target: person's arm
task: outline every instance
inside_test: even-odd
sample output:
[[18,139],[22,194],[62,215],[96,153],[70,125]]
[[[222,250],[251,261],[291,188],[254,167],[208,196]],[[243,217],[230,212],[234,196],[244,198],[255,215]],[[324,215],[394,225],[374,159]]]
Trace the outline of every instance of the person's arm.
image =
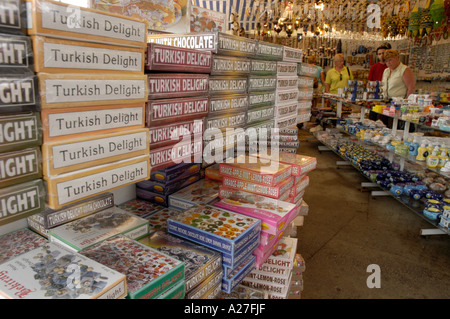
[[330,91],[331,78],[330,71],[328,71],[326,75],[326,78],[324,83],[325,87],[324,91],[325,93],[329,93]]
[[406,98],[407,98],[412,94],[415,92],[415,78],[413,73],[411,69],[409,68],[410,67],[406,68],[403,74],[403,80],[407,88]]
[[321,83],[325,83],[325,72],[323,71],[320,73]]

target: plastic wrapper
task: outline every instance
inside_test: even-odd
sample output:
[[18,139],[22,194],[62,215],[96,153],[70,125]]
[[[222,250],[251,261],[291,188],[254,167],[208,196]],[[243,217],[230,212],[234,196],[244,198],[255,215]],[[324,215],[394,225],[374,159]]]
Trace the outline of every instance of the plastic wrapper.
[[223,56],[219,55],[213,55],[212,59],[213,63],[212,64],[211,75],[229,75],[233,76],[238,75],[246,75],[250,74],[251,66],[251,60],[246,58],[240,57]]
[[22,0],[9,0],[0,2],[0,15],[3,17],[0,21],[0,33],[15,34],[22,35],[26,34],[26,16],[27,12],[25,4]]
[[283,58],[284,51],[284,47],[282,45],[261,41],[257,41],[255,59],[281,61]]
[[283,46],[283,61],[293,62],[297,63],[301,63],[302,61],[303,55],[303,51],[300,49],[289,47],[287,46]]
[[66,74],[38,73],[41,102],[42,109],[51,108],[62,108],[86,106],[113,105],[129,103],[142,103],[147,101],[148,95],[147,77],[144,75],[122,75]]
[[139,181],[149,179],[150,175],[149,155],[142,155],[134,158],[96,166],[47,178],[46,177],[48,200],[48,206],[53,209],[58,209],[66,205],[72,204],[80,200],[89,198],[113,190],[117,188],[136,183]]
[[94,246],[82,251],[83,255],[123,274],[126,275],[127,281],[128,298],[133,299],[153,299],[174,286],[184,280],[184,263],[174,258],[169,255],[128,238],[120,235],[99,243]]
[[[9,280],[0,282],[0,293],[3,297],[13,299],[120,299],[127,295],[126,277],[122,274],[95,261],[60,245],[48,243],[35,249],[20,255],[0,265],[0,273]],[[79,285],[73,282],[78,281]],[[10,287],[14,283],[14,288]]]
[[104,74],[144,74],[145,48],[137,48],[86,42],[82,39],[76,41],[39,36],[33,36],[33,51],[35,63],[35,72],[54,73],[94,73],[98,72]]
[[247,92],[249,86],[248,77],[246,76],[210,76],[209,81],[209,93],[212,97],[214,95],[227,94],[242,94]]
[[219,188],[221,183],[217,181],[204,179],[196,182],[174,193],[169,196],[169,203],[170,207],[172,207],[183,210],[199,204],[207,204],[218,197]]
[[34,147],[10,152],[0,153],[0,188],[1,188],[42,178],[42,155],[39,147]]
[[147,129],[144,128],[135,130],[125,130],[121,132],[104,134],[55,142],[44,143],[42,146],[43,164],[43,172],[44,176],[51,176],[74,171],[99,165],[149,154],[150,145],[149,140],[149,133]]
[[38,92],[38,84],[37,77],[33,74],[0,74],[0,114],[21,112],[26,111],[40,111],[40,100]]
[[181,211],[176,209],[166,207],[154,213],[147,217],[145,218],[149,221],[150,233],[158,230],[164,232],[168,232],[167,220],[172,217],[177,215],[182,212]]
[[221,114],[225,114],[243,111],[247,110],[249,105],[248,94],[232,94],[230,95],[215,95],[210,98],[209,113],[215,116]]
[[1,236],[0,237],[0,264],[1,264],[15,257],[32,250],[43,245],[48,242],[47,239],[41,236],[26,228],[21,228],[23,229],[16,230]]
[[277,71],[277,63],[276,61],[264,60],[251,59],[251,66],[250,75],[261,75],[272,76],[276,75]]
[[147,35],[148,23],[143,20],[132,18],[93,9],[75,6],[67,4],[45,0],[25,0],[27,4],[28,23],[26,32],[30,35],[43,35],[56,38],[62,38],[92,42],[111,44],[126,46],[145,47],[147,40]]
[[152,73],[148,75],[148,99],[157,99],[176,98],[196,96],[204,96],[209,94],[209,74],[177,73]]
[[42,128],[43,139],[44,143],[86,136],[92,136],[92,134],[98,134],[118,132],[129,129],[136,129],[145,127],[145,103],[138,104],[129,104],[101,106],[92,106],[50,109],[44,109],[41,113]]
[[250,75],[248,81],[248,92],[250,93],[255,92],[268,91],[272,91],[276,89],[277,82],[277,78],[276,76],[254,75]]
[[149,234],[148,221],[131,213],[114,206],[100,211],[90,215],[64,224],[49,230],[49,240],[52,242],[57,242],[75,251],[81,251],[105,240],[120,234],[123,234],[132,239],[139,239]]
[[25,36],[4,34],[0,33],[0,73],[13,74],[17,73],[21,74],[25,73],[32,74],[34,71],[34,63],[32,47],[30,38]]
[[253,92],[249,93],[249,102],[248,109],[252,108],[266,106],[270,106],[275,104],[276,98],[276,94],[275,90],[270,90],[272,91],[264,92]]
[[292,62],[288,62],[280,61],[278,62],[277,63],[277,71],[276,75],[279,76],[297,76],[297,63]]
[[177,164],[184,163],[200,163],[203,152],[203,142],[200,136],[192,141],[188,139],[187,141],[183,141],[176,144],[162,147],[155,149],[150,150],[150,164],[153,170],[160,170]]
[[211,52],[203,51],[192,49],[181,48],[153,43],[148,43],[146,59],[146,70],[151,71],[174,72],[199,73],[211,73],[213,65],[213,57]]
[[40,115],[38,112],[23,112],[21,113],[7,114],[0,116],[0,153],[22,149],[42,145],[42,131]]

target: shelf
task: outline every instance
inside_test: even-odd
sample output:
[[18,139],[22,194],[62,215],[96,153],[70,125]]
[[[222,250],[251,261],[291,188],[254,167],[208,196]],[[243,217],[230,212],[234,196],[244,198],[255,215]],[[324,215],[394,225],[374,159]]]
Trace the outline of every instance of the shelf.
[[[393,198],[413,212],[436,228],[436,232],[433,233],[450,235],[450,230],[445,229],[439,225],[439,221],[430,220],[430,219],[424,216],[423,211],[425,206],[425,202],[423,199],[419,200],[415,200],[407,195],[395,196],[393,193],[377,184],[375,185],[382,190],[382,195],[388,195]],[[352,161],[335,151],[333,147],[318,139],[316,134],[316,138],[331,151],[341,158],[348,162],[351,167],[355,168],[363,176],[371,182],[370,178],[363,173]],[[357,144],[354,140],[348,138],[347,142],[348,141]],[[422,232],[421,235],[425,235],[429,233]]]

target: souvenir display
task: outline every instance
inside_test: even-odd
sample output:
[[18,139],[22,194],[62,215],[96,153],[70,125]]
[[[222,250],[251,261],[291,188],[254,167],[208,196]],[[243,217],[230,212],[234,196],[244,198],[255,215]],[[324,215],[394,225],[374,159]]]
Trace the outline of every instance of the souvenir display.
[[1,264],[15,257],[32,250],[43,245],[48,242],[47,239],[41,236],[26,228],[24,228],[4,235],[0,236],[0,264]]

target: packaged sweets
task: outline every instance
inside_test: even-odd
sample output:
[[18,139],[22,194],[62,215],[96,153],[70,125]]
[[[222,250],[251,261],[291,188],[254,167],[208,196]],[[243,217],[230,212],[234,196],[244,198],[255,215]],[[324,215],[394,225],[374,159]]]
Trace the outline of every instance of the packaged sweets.
[[46,209],[41,212],[32,215],[27,218],[29,227],[47,237],[48,237],[48,230],[55,227],[66,223],[89,215],[114,206],[114,197],[112,193],[105,193],[76,203],[76,204],[64,206],[60,209],[54,210],[47,207]]
[[[18,73],[20,74],[27,73],[31,74],[34,70],[34,64],[33,53],[30,38],[26,36],[4,34],[0,32],[0,72],[6,74],[13,74]],[[2,14],[2,20],[5,20],[4,17]]]
[[95,245],[81,252],[85,256],[119,272],[127,276],[127,284],[128,298],[133,299],[154,299],[164,292],[171,288],[184,279],[184,262],[173,258],[169,255],[140,243],[125,236],[118,235]]
[[202,244],[210,248],[229,254],[236,255],[239,250],[244,248],[246,244],[251,242],[255,238],[259,238],[260,226],[260,220],[207,205],[197,205],[168,220],[169,232],[182,237]]
[[16,230],[1,236],[0,237],[0,264],[1,264],[17,256],[32,250],[43,245],[48,242],[47,239],[41,236],[26,228],[21,228],[23,229]]
[[277,87],[277,77],[275,76],[269,76],[261,75],[263,76],[255,75],[251,75],[249,76],[248,87],[248,92],[250,93],[254,92],[267,91],[272,91],[276,89]]
[[166,207],[152,214],[145,218],[149,221],[150,232],[155,231],[162,231],[167,233],[168,231],[167,221],[168,219],[181,213],[181,210],[170,208]]
[[153,43],[148,43],[146,53],[145,66],[146,70],[151,71],[174,72],[199,73],[211,73],[213,62],[213,58],[211,52],[197,50],[193,49],[181,48]]
[[169,196],[171,195],[165,195],[140,188],[141,187],[136,187],[136,197],[141,200],[148,201],[155,204],[166,207],[170,206],[169,205]]
[[150,149],[157,148],[178,143],[185,139],[189,139],[203,138],[202,134],[204,130],[204,118],[199,118],[181,122],[177,121],[163,125],[157,126],[151,126],[148,128],[150,139]]
[[212,64],[211,75],[243,75],[241,74],[247,75],[250,73],[251,65],[251,60],[246,58],[240,57],[223,56],[219,55],[213,55],[212,60]]
[[298,98],[299,92],[298,94],[298,89],[294,88],[295,89],[282,90],[278,90],[276,91],[275,104],[277,105],[281,105],[290,104],[294,102],[298,102]]
[[0,153],[0,188],[11,186],[22,183],[41,178],[42,176],[42,158],[39,146],[32,148],[28,148],[4,153]]
[[[280,152],[276,158],[279,162],[287,164],[292,166],[292,176],[301,176],[312,170],[316,168],[317,163],[317,159],[313,157],[297,154],[292,154],[284,152]],[[275,160],[274,158],[266,154],[257,154],[258,157]]]
[[224,130],[228,128],[234,128],[243,127],[246,123],[247,115],[245,111],[243,112],[235,112],[222,115],[211,115],[205,118],[205,129],[210,129],[215,128],[220,130]]
[[[295,262],[294,260],[295,258],[297,246],[297,238],[286,237],[282,237],[279,242],[275,250],[271,256],[266,259],[265,265],[272,266],[276,269],[281,269],[292,270]],[[261,267],[257,270],[262,271]]]
[[268,197],[241,191],[237,191],[227,198],[225,198],[214,204],[215,206],[251,217],[257,218],[261,220],[261,230],[271,234],[276,235],[285,224],[290,216],[292,214],[297,212],[297,207],[293,204],[292,204],[274,199]]
[[293,62],[297,63],[301,63],[302,61],[303,55],[303,51],[300,49],[298,49],[286,46],[283,46],[283,61]]
[[20,255],[0,265],[0,293],[3,297],[13,299],[119,299],[127,296],[126,276],[104,265],[55,243],[47,243],[29,252]]
[[187,177],[195,173],[200,171],[200,165],[197,163],[181,163],[159,170],[152,170],[150,179],[156,181],[163,183],[167,183],[177,178]]
[[209,81],[209,94],[213,96],[214,95],[227,94],[243,94],[247,92],[249,86],[248,77],[246,76],[225,76],[213,75],[215,76],[210,76]]
[[298,89],[298,77],[296,76],[277,76],[276,79],[276,88],[277,90],[281,90]]
[[24,3],[20,0],[10,0],[8,1],[2,1],[0,4],[0,12],[3,18],[0,21],[0,33],[13,34],[24,35],[26,32],[26,9]]
[[247,125],[255,123],[272,119],[274,116],[274,107],[272,106],[262,106],[264,107],[253,108],[248,110],[246,118],[247,118],[246,123]]
[[221,182],[210,180],[203,179],[196,182],[174,193],[169,196],[169,203],[170,207],[181,209],[186,209],[191,207],[197,204],[206,204],[218,197],[219,187],[221,186]]
[[173,145],[166,146],[155,149],[150,149],[150,164],[152,169],[157,171],[183,162],[188,163],[200,163],[201,157],[203,153],[203,142],[201,138],[197,138],[192,141],[189,139],[186,140]]
[[241,283],[250,273],[255,267],[256,257],[251,254],[242,264],[231,272],[228,276],[224,276],[222,282],[222,290],[226,293],[231,293],[235,287]]
[[209,74],[177,73],[152,73],[147,75],[148,79],[148,99],[158,99],[197,96],[204,96],[209,94]]
[[293,186],[293,181],[294,181],[292,177],[286,178],[280,183],[273,186],[264,185],[230,177],[224,175],[223,180],[223,186],[234,189],[248,192],[265,196],[277,199],[289,189]]
[[269,91],[255,92],[251,92],[248,94],[249,98],[248,108],[250,109],[252,108],[266,106],[272,106],[275,104],[276,98],[276,92],[275,90],[271,90]]
[[277,64],[277,76],[297,76],[297,63],[293,62],[278,61]]
[[234,159],[234,163],[220,163],[220,173],[225,176],[249,181],[263,185],[274,186],[280,183],[291,175],[291,169],[290,165],[275,162],[268,164],[264,164],[254,157],[241,155]]
[[257,41],[255,59],[268,60],[272,60],[279,61],[283,60],[284,50],[284,46],[263,41]]
[[157,299],[173,299],[171,300],[178,299],[185,299],[185,283],[184,281],[180,281],[174,286],[170,288],[158,296]]
[[38,93],[38,81],[36,75],[32,74],[3,74],[0,75],[0,113],[4,114],[5,113],[13,113],[31,111],[40,111],[40,99]]
[[42,141],[42,130],[40,116],[39,112],[19,112],[21,113],[5,114],[0,117],[0,152],[4,152],[22,149],[41,145]]
[[142,218],[147,219],[152,215],[159,211],[165,208],[161,206],[144,200],[134,199],[128,201],[116,206],[123,210],[127,211],[133,214]]
[[24,183],[16,184],[6,187],[0,188],[0,226],[29,216],[35,214],[41,213],[45,208],[45,202],[46,194],[44,184],[42,179],[36,179]]
[[251,67],[250,74],[253,75],[276,75],[277,71],[277,62],[275,61],[265,60],[251,59]]
[[166,183],[162,183],[155,181],[149,180],[138,182],[136,186],[143,189],[163,195],[169,195],[199,180],[200,180],[200,173],[194,173],[193,175],[185,177]]
[[248,107],[249,103],[248,98],[248,94],[232,94],[228,95],[215,95],[210,97],[209,113],[212,114],[217,115],[225,113],[226,114],[235,112],[246,111]]
[[49,237],[50,241],[60,243],[73,250],[80,251],[94,245],[95,244],[119,234],[123,234],[133,239],[140,239],[149,233],[148,221],[129,212],[123,210],[117,207],[112,207],[71,222],[52,228],[49,232]]
[[33,52],[35,63],[35,72],[52,73],[92,73],[97,72],[105,74],[144,74],[145,48],[137,48],[103,44],[80,41],[76,41],[40,36],[32,36]]
[[185,268],[185,288],[187,293],[188,293],[204,281],[211,275],[221,270],[222,264],[221,254],[216,251],[200,245],[190,242],[186,240],[161,231],[156,231],[138,241],[142,244],[153,248],[170,256],[180,261],[184,262]]
[[238,284],[232,292],[228,294],[224,292],[221,292],[217,298],[220,299],[268,299],[267,294],[264,290],[257,289],[248,287],[241,284]]
[[217,294],[217,287],[219,287],[219,292],[221,288],[223,276],[224,276],[222,267],[219,267],[217,271],[212,274],[207,278],[195,287],[190,291],[186,293],[186,299],[215,299],[215,295]]

